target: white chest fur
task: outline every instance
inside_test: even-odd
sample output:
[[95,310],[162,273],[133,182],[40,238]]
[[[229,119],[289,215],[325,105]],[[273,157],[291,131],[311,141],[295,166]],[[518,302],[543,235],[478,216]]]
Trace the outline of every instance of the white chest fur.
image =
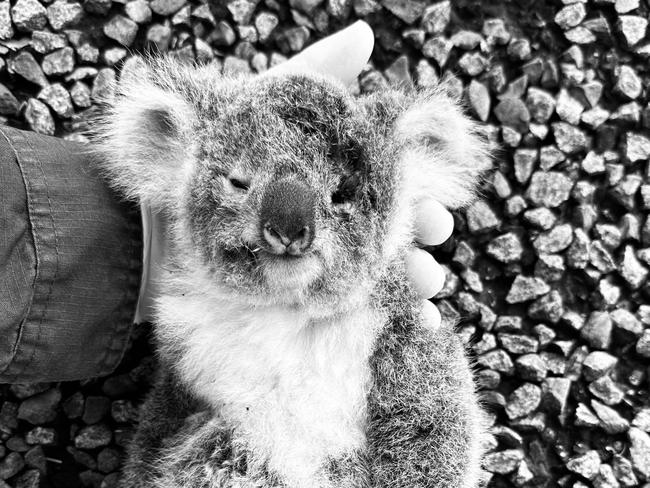
[[278,307],[251,307],[201,295],[163,298],[160,302],[158,331],[164,344],[180,344],[184,352],[177,365],[184,380],[193,387],[194,393],[219,408],[227,423],[234,425],[236,438],[250,450],[248,464],[266,464],[294,486],[319,486],[318,473],[328,457],[336,458],[363,446],[366,402],[370,378],[369,358],[381,319],[377,314],[366,307],[344,317],[314,320],[303,313]]

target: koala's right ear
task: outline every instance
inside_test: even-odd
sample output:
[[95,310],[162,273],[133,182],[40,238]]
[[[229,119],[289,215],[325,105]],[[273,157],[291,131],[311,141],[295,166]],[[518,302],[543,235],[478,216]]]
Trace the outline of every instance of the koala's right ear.
[[114,97],[107,101],[109,108],[97,131],[98,147],[103,160],[103,166],[111,182],[129,198],[159,208],[165,205],[182,178],[182,169],[190,154],[191,148],[191,139],[189,135],[194,117],[192,108],[181,96],[164,87],[159,78],[163,78],[143,58],[133,57],[125,63]]

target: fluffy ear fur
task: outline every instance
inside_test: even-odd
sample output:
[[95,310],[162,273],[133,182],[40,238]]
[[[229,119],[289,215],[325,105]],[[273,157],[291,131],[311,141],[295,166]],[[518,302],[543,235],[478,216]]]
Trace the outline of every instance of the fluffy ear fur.
[[486,138],[481,136],[475,123],[463,113],[458,102],[445,93],[442,87],[417,95],[407,109],[397,120],[395,126],[395,136],[402,141],[404,149],[402,157],[402,165],[405,185],[404,192],[413,201],[423,197],[432,197],[448,208],[453,209],[466,205],[473,200],[480,176],[490,165],[488,146]]
[[110,101],[108,111],[101,124],[98,146],[111,182],[121,190],[127,197],[159,208],[164,205],[181,178],[183,163],[191,152],[191,139],[188,135],[191,130],[194,115],[190,105],[177,94],[164,89],[156,84],[156,78],[147,62],[140,58],[133,58],[126,63],[116,90],[115,98]]

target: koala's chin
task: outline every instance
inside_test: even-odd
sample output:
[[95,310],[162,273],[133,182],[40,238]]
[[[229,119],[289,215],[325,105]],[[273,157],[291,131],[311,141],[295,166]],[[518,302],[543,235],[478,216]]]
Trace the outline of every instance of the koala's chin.
[[309,288],[322,277],[323,269],[321,262],[314,254],[309,254],[302,256],[295,257],[291,256],[281,256],[265,253],[259,257],[259,264],[264,281],[269,288],[279,295],[296,296],[301,296],[305,294]]

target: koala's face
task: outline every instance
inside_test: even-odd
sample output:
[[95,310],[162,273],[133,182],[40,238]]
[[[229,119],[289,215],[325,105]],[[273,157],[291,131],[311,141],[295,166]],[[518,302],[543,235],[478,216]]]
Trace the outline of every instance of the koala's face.
[[217,103],[213,97],[199,104],[194,137],[195,154],[185,202],[187,225],[191,232],[193,244],[217,279],[227,286],[255,295],[270,294],[275,298],[291,300],[347,294],[350,288],[362,284],[381,268],[382,250],[397,192],[397,145],[391,141],[387,125],[378,111],[358,103],[341,89],[329,83],[299,76],[261,79],[244,87],[232,85],[221,89]]
[[335,82],[312,76],[280,75],[251,78],[224,79],[211,68],[186,67],[170,59],[151,60],[121,79],[118,93],[101,131],[100,145],[111,181],[132,197],[172,216],[178,264],[207,271],[210,279],[217,285],[258,300],[270,297],[272,303],[334,302],[371,283],[395,255],[396,249],[409,243],[409,210],[418,198],[433,197],[451,209],[470,201],[479,172],[485,168],[486,143],[476,135],[475,127],[440,89],[414,95],[388,89],[376,95],[354,98]]

